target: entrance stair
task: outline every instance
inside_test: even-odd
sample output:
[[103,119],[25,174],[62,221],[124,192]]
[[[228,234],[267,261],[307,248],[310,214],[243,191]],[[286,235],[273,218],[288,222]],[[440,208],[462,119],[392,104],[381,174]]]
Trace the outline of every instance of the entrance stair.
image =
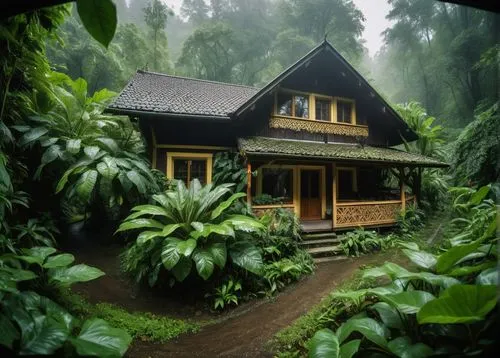
[[315,263],[343,260],[347,259],[340,248],[340,244],[342,237],[337,236],[336,232],[326,232],[322,233],[304,233],[302,236],[302,240],[299,244],[313,257]]

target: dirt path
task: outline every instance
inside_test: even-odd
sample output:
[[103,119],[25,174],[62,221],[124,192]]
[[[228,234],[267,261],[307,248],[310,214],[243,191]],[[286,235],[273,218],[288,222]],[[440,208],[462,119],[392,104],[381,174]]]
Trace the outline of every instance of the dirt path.
[[273,357],[270,353],[264,350],[265,343],[270,340],[277,331],[289,325],[296,319],[307,312],[314,305],[327,295],[341,282],[350,277],[357,268],[363,265],[381,261],[377,254],[360,258],[320,264],[314,275],[305,279],[281,293],[273,300],[267,301],[239,315],[215,324],[206,326],[199,333],[181,336],[165,344],[153,344],[145,342],[137,342],[129,349],[128,356],[133,357]]

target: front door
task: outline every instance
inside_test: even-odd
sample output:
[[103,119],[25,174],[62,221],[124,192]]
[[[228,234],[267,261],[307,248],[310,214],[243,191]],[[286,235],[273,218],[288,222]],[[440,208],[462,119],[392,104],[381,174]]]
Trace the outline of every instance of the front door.
[[320,184],[321,170],[306,170],[304,169],[300,171],[301,189],[300,196],[301,207],[300,209],[301,219],[310,220],[317,220],[321,219],[321,195]]

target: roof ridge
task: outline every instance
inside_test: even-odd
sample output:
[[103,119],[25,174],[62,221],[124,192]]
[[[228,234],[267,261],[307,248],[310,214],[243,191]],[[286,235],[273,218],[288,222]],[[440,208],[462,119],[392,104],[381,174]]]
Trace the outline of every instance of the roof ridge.
[[167,77],[175,78],[194,81],[209,83],[226,85],[229,86],[248,88],[256,90],[260,90],[262,88],[257,87],[239,84],[235,84],[226,82],[215,81],[211,80],[201,79],[190,77],[174,75],[150,71],[140,70],[140,69],[136,71],[136,73],[140,73],[149,74]]

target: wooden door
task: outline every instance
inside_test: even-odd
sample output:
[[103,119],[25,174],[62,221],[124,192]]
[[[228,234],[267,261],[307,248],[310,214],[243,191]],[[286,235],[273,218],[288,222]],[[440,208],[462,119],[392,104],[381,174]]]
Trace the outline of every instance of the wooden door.
[[301,170],[300,175],[301,184],[300,186],[301,190],[300,194],[301,206],[300,212],[301,219],[310,220],[317,220],[321,219],[321,194],[322,196],[320,183],[321,171],[319,170]]

